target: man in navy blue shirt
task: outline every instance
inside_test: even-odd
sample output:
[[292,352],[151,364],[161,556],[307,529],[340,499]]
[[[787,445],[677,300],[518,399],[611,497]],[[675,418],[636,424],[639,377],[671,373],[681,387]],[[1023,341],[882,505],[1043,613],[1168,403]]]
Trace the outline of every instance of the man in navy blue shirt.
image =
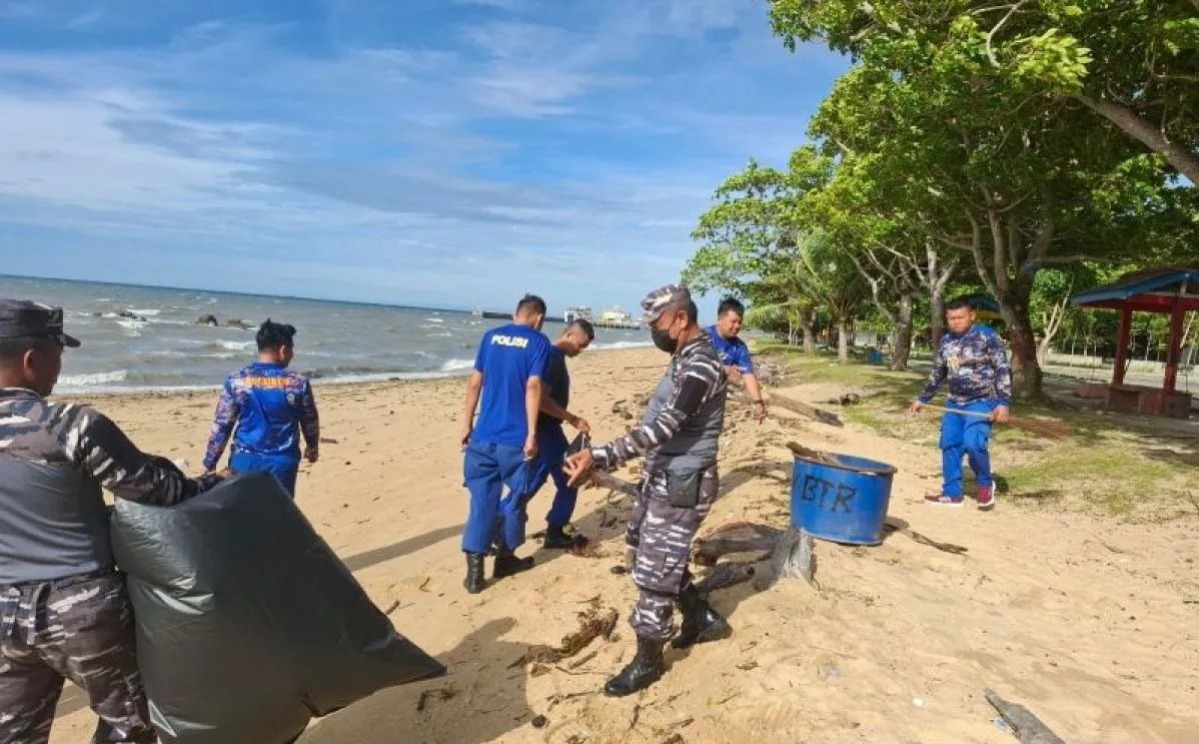
[[[517,558],[513,552],[523,531],[523,510],[518,509],[506,514],[499,509],[505,484],[510,491],[510,498],[524,499],[531,489],[537,465],[536,431],[550,344],[541,331],[547,308],[542,298],[527,294],[519,303],[511,323],[486,331],[480,342],[473,371],[468,383],[464,425],[461,442],[465,448],[464,479],[470,494],[470,509],[461,544],[467,558],[467,573],[464,585],[471,595],[484,588],[484,557],[494,543],[498,543],[493,578],[502,578],[532,568],[533,557]],[[482,404],[477,423],[474,418],[482,396]]]
[[552,506],[546,517],[547,529],[543,544],[547,549],[569,549],[578,542],[578,536],[568,530],[577,499],[578,489],[568,485],[568,478],[562,468],[569,445],[562,425],[564,421],[583,434],[589,434],[590,426],[586,420],[569,411],[570,379],[566,361],[567,357],[575,358],[594,341],[594,327],[585,319],[579,319],[569,324],[549,351],[547,373],[543,385],[541,412],[537,427],[539,464],[533,483],[533,491],[528,494],[526,504],[551,476],[556,488]]
[[295,327],[268,319],[259,328],[256,338],[259,360],[227,377],[220,397],[203,463],[206,473],[214,470],[231,436],[233,440],[229,466],[234,473],[264,471],[274,474],[293,499],[301,456],[300,438],[302,433],[306,446],[303,457],[315,464],[319,455],[319,419],[315,399],[308,379],[287,369],[294,357]]
[[709,336],[712,344],[720,356],[730,383],[739,385],[743,385],[754,404],[757,417],[759,422],[763,421],[767,413],[764,400],[757,380],[748,346],[739,337],[745,311],[743,304],[734,298],[726,298],[718,307],[718,323],[705,329]]

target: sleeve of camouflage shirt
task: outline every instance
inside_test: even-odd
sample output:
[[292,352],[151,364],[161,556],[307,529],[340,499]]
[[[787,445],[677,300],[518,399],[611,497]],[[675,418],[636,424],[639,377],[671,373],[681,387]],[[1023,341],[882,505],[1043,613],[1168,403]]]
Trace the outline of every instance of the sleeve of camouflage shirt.
[[313,452],[319,452],[320,435],[319,416],[314,394],[311,384],[308,380],[304,380],[298,406],[300,427],[305,441],[309,449]]
[[924,388],[918,397],[919,402],[927,404],[931,401],[946,378],[948,373],[948,367],[945,352],[945,338],[943,337],[937,348],[929,378]]
[[203,462],[204,470],[214,470],[225,448],[232,433],[234,425],[239,415],[239,406],[232,375],[226,381],[218,401],[210,436]]
[[595,467],[602,470],[612,470],[635,456],[643,455],[649,450],[664,443],[675,436],[685,422],[693,415],[715,394],[724,394],[721,389],[722,369],[719,362],[703,357],[693,357],[681,362],[672,398],[655,419],[638,426],[625,435],[608,444],[592,449]]
[[63,418],[63,448],[68,459],[118,497],[149,504],[169,506],[190,498],[210,488],[221,480],[218,476],[207,476],[197,479],[189,478],[167,459],[142,453],[114,422],[90,408],[82,406],[64,406],[59,413]]
[[1012,375],[1009,360],[1001,338],[996,332],[989,336],[988,349],[995,372],[995,387],[998,405],[1009,407],[1012,394]]

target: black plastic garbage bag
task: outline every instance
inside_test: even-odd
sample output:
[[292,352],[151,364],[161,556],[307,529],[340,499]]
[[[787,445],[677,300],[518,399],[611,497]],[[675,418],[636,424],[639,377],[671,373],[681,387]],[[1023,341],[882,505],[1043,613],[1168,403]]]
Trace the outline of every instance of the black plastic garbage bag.
[[163,508],[117,499],[111,531],[118,565],[125,573],[135,612],[139,666],[150,701],[152,720],[166,744],[284,744],[298,737],[311,717],[326,715],[382,688],[442,675],[446,668],[399,634],[269,474],[249,474],[233,478],[184,504]]

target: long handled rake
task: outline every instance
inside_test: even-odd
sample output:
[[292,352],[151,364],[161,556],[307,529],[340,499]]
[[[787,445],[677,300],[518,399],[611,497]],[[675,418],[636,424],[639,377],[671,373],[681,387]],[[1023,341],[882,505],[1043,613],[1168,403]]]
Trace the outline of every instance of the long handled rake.
[[[1010,416],[1006,424],[1039,436],[1054,439],[1067,439],[1070,435],[1070,426],[1064,422]],[[990,414],[986,413],[955,409],[923,403],[923,408],[948,413],[954,413],[970,417],[990,419]]]

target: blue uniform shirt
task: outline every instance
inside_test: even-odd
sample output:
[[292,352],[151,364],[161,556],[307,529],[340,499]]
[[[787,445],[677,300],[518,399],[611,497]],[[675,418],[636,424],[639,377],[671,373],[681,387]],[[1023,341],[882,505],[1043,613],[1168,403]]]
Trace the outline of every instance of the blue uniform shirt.
[[[565,354],[557,345],[551,344],[548,351],[548,361],[545,375],[543,379],[543,385],[548,387],[550,398],[564,409],[568,409],[570,388],[570,381]],[[538,427],[555,426],[560,427],[564,421],[542,412],[539,416]]]
[[711,340],[712,345],[718,353],[724,365],[736,367],[742,374],[754,374],[754,369],[749,348],[740,338],[726,339],[720,336],[715,325],[705,329]]
[[483,375],[482,399],[480,411],[470,442],[523,447],[528,433],[525,406],[526,387],[529,378],[545,376],[551,344],[543,334],[531,327],[515,324],[508,324],[488,331],[483,335],[477,352],[474,369]]
[[205,470],[214,469],[236,425],[232,453],[287,456],[299,460],[301,431],[309,448],[315,451],[319,445],[319,422],[315,400],[309,381],[304,377],[286,369],[282,364],[256,362],[228,376],[220,397],[204,462]]

